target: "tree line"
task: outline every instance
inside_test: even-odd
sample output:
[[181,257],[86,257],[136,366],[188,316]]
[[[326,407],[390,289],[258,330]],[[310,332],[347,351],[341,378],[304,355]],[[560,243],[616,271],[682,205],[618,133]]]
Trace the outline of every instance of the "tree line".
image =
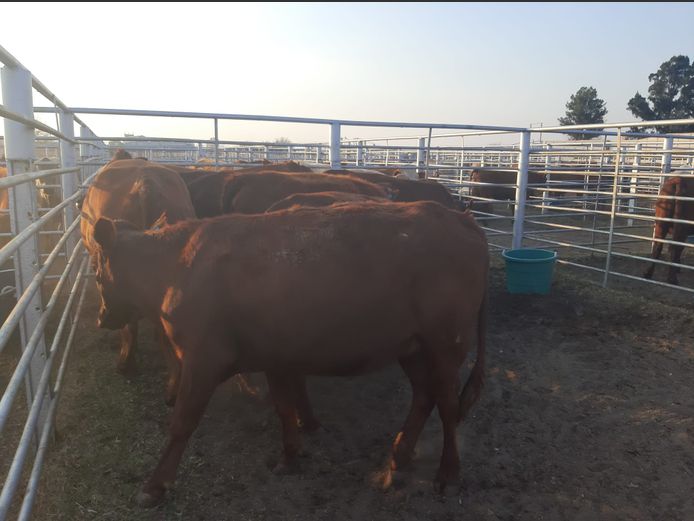
[[[694,118],[694,63],[686,56],[678,55],[661,64],[657,71],[649,75],[650,84],[647,98],[638,92],[627,102],[627,109],[636,117],[644,121]],[[604,123],[604,116],[608,113],[604,100],[598,98],[597,90],[593,87],[581,87],[566,104],[566,115],[557,119],[561,125],[571,125]],[[635,131],[658,132],[694,132],[694,125],[652,126],[646,124],[630,129]],[[571,139],[588,139],[593,136],[589,134],[570,134]]]

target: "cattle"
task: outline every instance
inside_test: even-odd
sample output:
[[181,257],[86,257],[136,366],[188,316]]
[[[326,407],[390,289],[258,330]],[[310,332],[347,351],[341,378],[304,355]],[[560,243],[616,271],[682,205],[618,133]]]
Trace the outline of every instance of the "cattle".
[[[232,183],[235,176],[239,174],[255,173],[269,170],[268,166],[249,167],[236,170],[227,168],[218,169],[213,171],[176,166],[166,166],[177,171],[188,187],[189,193],[198,218],[206,218],[220,215],[224,212],[222,206],[222,194],[228,183]],[[307,173],[312,172],[309,168],[292,161],[272,164],[272,171],[292,173]]]
[[130,153],[125,150],[121,148],[120,148],[116,150],[111,159],[111,161],[113,161],[125,159],[132,159],[132,157]]
[[[135,159],[115,159],[108,163],[95,177],[86,194],[82,204],[81,232],[84,244],[91,256],[93,264],[97,265],[98,249],[94,240],[94,224],[102,217],[127,221],[136,228],[142,230],[149,228],[156,224],[162,213],[166,214],[166,220],[170,223],[196,217],[185,185],[176,172],[151,162]],[[134,352],[137,341],[137,316],[123,326],[121,333],[121,344],[118,365],[119,372],[128,373],[134,369]],[[172,403],[175,398],[177,384],[178,364],[170,355],[169,350],[164,349],[169,367],[169,381],[167,385],[167,402]],[[115,157],[126,157],[119,151]]]
[[274,204],[266,210],[270,212],[292,208],[305,207],[321,207],[344,203],[370,201],[378,201],[383,202],[387,200],[382,197],[369,196],[360,194],[328,191],[329,192],[305,193],[300,193],[291,195]]
[[[476,183],[487,183],[483,185],[471,185],[469,192],[475,210],[487,213],[493,213],[493,201],[478,200],[477,197],[499,201],[515,201],[516,195],[517,171],[513,170],[517,167],[507,170],[486,169],[475,168],[471,171],[470,181]],[[596,171],[586,172],[586,174],[578,173],[552,173],[549,183],[545,173],[528,170],[527,185],[552,185],[551,181],[572,182],[561,188],[574,187],[579,184],[582,191],[588,175],[588,182],[595,183],[600,179],[600,173]],[[562,197],[568,192],[549,192],[552,198]],[[542,188],[528,186],[528,193],[537,194]],[[515,210],[513,203],[510,207],[510,216],[513,217]],[[484,215],[479,218],[484,219]]]
[[[654,239],[665,239],[670,231],[672,231],[672,241],[685,242],[688,236],[694,232],[694,224],[678,223],[660,220],[662,218],[694,221],[694,201],[669,199],[668,197],[694,197],[694,179],[678,176],[667,178],[660,189],[655,209]],[[683,245],[669,244],[670,262],[679,264],[684,247]],[[671,284],[678,285],[677,266],[669,266],[667,282]],[[656,260],[660,257],[663,246],[662,242],[653,241],[651,257]],[[651,279],[655,269],[656,263],[652,263],[643,276],[647,279]]]
[[390,190],[393,195],[392,199],[396,202],[410,202],[427,200],[436,202],[452,209],[463,210],[462,203],[456,200],[448,190],[442,185],[435,181],[425,180],[417,181],[408,179],[396,178],[381,174],[360,170],[326,170],[325,173],[328,174],[359,178],[364,180],[381,186]]
[[270,170],[280,172],[287,172],[308,173],[312,172],[312,169],[294,161],[286,161],[284,162],[272,163],[268,162],[261,165],[234,169],[233,172],[238,173],[258,172]]
[[[475,168],[471,173],[469,181],[477,183],[490,183],[487,185],[471,185],[469,192],[475,210],[487,213],[493,213],[493,201],[478,200],[477,197],[502,201],[509,200],[514,201],[516,197],[516,192],[517,172],[513,171],[480,169]],[[528,171],[528,184],[543,184],[547,181],[545,175],[532,171]],[[510,214],[513,218],[514,212],[514,204],[510,209]],[[499,185],[513,185],[511,186],[497,186]]]
[[226,180],[221,199],[221,213],[263,213],[274,204],[293,194],[332,191],[346,192],[376,197],[389,198],[393,193],[381,186],[356,178],[332,176],[327,174],[309,173],[288,173],[272,171],[261,171],[263,172],[237,174]]
[[[485,325],[489,258],[485,236],[469,212],[452,211],[434,202],[380,204],[372,202],[280,211],[255,215],[228,215],[212,219],[183,222],[157,230],[139,231],[130,223],[103,218],[95,223],[94,238],[99,250],[96,275],[101,293],[100,326],[117,330],[131,321],[134,310],[159,322],[182,361],[182,372],[168,440],[159,462],[137,497],[139,505],[150,506],[160,502],[174,478],[183,453],[217,385],[238,372],[265,372],[273,401],[282,425],[283,456],[276,470],[295,467],[301,444],[297,421],[306,403],[304,375],[343,376],[361,374],[398,362],[412,383],[412,405],[401,432],[395,438],[389,468],[403,469],[411,459],[417,439],[435,404],[443,424],[443,450],[435,482],[440,491],[457,478],[460,464],[455,430],[480,394],[484,376]],[[459,370],[476,338],[477,359],[466,383],[459,394]]]

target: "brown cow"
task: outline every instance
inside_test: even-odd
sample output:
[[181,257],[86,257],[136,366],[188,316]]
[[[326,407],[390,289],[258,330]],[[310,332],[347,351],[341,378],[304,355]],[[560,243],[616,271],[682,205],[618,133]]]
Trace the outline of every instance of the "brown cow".
[[321,207],[344,203],[372,201],[378,201],[383,202],[388,200],[382,197],[376,197],[359,194],[339,192],[329,192],[305,193],[293,194],[272,205],[266,212],[272,212],[291,208],[306,207]]
[[[661,187],[655,209],[654,239],[665,239],[672,229],[672,241],[685,242],[689,234],[694,233],[694,224],[678,223],[658,220],[664,218],[694,221],[694,201],[686,201],[670,199],[665,197],[694,197],[694,179],[677,176],[668,178]],[[684,246],[680,245],[670,244],[669,249],[671,262],[679,264]],[[678,284],[677,272],[680,270],[675,266],[669,266],[667,282],[674,285]],[[651,258],[659,259],[663,246],[662,242],[653,241]],[[656,263],[652,263],[643,276],[647,279],[651,279],[655,269]]]
[[450,192],[442,185],[436,181],[424,180],[418,181],[409,179],[395,178],[382,174],[360,170],[327,170],[323,173],[329,174],[346,175],[350,177],[356,177],[381,186],[390,190],[393,195],[392,199],[396,202],[433,201],[452,209],[463,210],[462,204],[454,198]]
[[[97,265],[98,249],[94,239],[94,223],[101,217],[124,220],[140,230],[148,229],[154,225],[164,212],[169,223],[196,217],[185,185],[177,173],[155,163],[134,159],[117,159],[110,162],[96,175],[85,196],[82,206],[81,233],[85,246],[92,257],[93,263]],[[131,372],[134,367],[134,352],[137,341],[137,317],[133,317],[129,323],[123,325],[121,333],[121,345],[118,366],[120,372]],[[177,385],[178,363],[170,356],[166,356],[170,371],[167,389],[167,402],[172,403],[175,398]],[[165,350],[165,354],[170,355],[169,350]]]
[[[268,166],[252,167],[235,170],[224,168],[213,172],[176,166],[174,168],[179,174],[187,185],[194,208],[198,218],[214,217],[224,213],[222,206],[222,195],[228,183],[233,183],[233,179],[240,174],[255,173],[268,170]],[[309,168],[292,161],[282,163],[273,164],[273,171],[296,173],[312,172]],[[280,169],[275,171],[275,167]],[[275,199],[274,202],[280,199]]]
[[263,213],[274,204],[293,194],[333,191],[352,193],[383,198],[389,198],[392,194],[382,187],[357,178],[341,177],[324,174],[312,173],[289,173],[270,171],[237,174],[227,179],[224,188],[221,202],[222,208],[222,213]]
[[[476,200],[475,197],[479,197],[501,201],[509,200],[514,201],[516,197],[516,190],[515,186],[495,186],[498,185],[515,185],[517,181],[517,172],[513,171],[499,170],[475,169],[471,172],[470,181],[478,183],[489,183],[495,185],[472,185],[469,192],[473,206],[475,210],[487,213],[493,213],[493,201]],[[546,175],[532,171],[528,171],[528,184],[544,184],[546,181]],[[513,218],[515,205],[510,205],[510,214]],[[484,220],[484,215],[479,217]],[[527,190],[532,193],[531,189]]]
[[294,161],[287,161],[275,163],[268,162],[261,165],[250,167],[245,167],[238,169],[234,169],[233,172],[237,173],[256,172],[270,170],[280,172],[303,172],[308,173],[312,172],[312,169]]
[[125,159],[132,159],[132,157],[130,153],[125,150],[121,148],[118,148],[114,153],[111,159],[111,161],[115,161]]
[[[154,320],[159,319],[182,361],[181,381],[167,444],[158,465],[137,498],[143,507],[158,503],[174,480],[180,458],[216,387],[236,372],[265,371],[283,430],[284,456],[279,467],[295,465],[300,446],[296,414],[305,398],[304,375],[355,375],[399,362],[413,385],[412,409],[393,445],[391,468],[402,468],[409,462],[426,419],[436,404],[443,424],[443,450],[436,482],[441,489],[456,479],[460,466],[455,429],[478,397],[483,383],[486,292],[489,260],[485,235],[468,212],[453,212],[433,202],[379,204],[372,202],[251,215],[231,215],[200,221],[189,221],[154,231],[139,231],[127,223],[102,219],[95,226],[95,239],[99,246],[97,277],[102,297],[101,326],[116,329],[128,323],[135,309]],[[468,380],[459,395],[459,370],[476,336],[477,360]]]

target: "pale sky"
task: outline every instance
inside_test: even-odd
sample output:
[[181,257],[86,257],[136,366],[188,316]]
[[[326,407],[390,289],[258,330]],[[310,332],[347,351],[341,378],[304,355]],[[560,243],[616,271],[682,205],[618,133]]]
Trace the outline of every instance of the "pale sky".
[[[556,125],[570,96],[582,86],[594,86],[608,108],[607,122],[635,120],[625,107],[637,90],[647,96],[648,76],[673,55],[684,54],[694,59],[694,3],[614,3],[302,4],[218,4],[2,3],[0,43],[68,106],[165,110],[373,120],[515,126]],[[207,138],[213,136],[212,123],[193,120],[144,119],[80,115],[99,136],[121,136],[125,131],[153,136]],[[221,139],[271,140],[285,135],[294,141],[327,140],[328,127],[244,122],[220,123]],[[353,128],[343,129],[343,136],[357,137],[410,134],[414,131]]]

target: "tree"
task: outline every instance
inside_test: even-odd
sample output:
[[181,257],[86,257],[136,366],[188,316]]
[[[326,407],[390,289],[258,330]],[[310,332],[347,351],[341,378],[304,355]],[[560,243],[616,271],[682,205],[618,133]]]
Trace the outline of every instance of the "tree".
[[[648,90],[648,100],[638,92],[629,100],[627,108],[635,116],[643,120],[685,119],[694,117],[694,65],[687,56],[678,55],[661,64],[657,72],[650,74],[648,78],[651,84]],[[694,132],[694,125],[680,125],[676,126],[645,127],[648,129],[665,132]]]
[[286,137],[281,137],[274,140],[275,145],[276,144],[283,145],[287,145],[292,143],[290,139]]
[[[581,87],[570,99],[566,104],[566,115],[558,120],[561,125],[595,124],[604,122],[604,117],[608,112],[605,106],[605,102],[597,97],[597,92],[595,88],[591,87]],[[594,136],[590,134],[575,133],[571,133],[570,139],[578,140],[583,139],[589,139]]]

